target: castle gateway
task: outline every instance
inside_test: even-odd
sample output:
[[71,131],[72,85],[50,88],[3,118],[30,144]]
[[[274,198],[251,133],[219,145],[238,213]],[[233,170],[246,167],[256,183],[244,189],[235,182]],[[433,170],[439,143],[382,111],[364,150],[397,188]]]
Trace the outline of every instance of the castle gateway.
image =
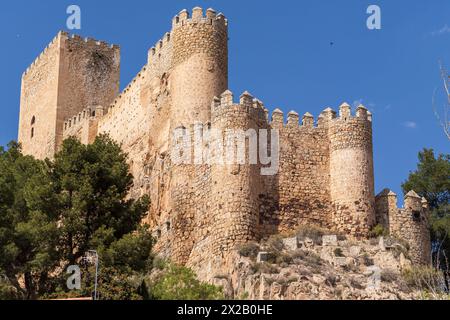
[[[190,266],[199,272],[218,265],[237,245],[253,240],[259,240],[274,234],[293,230],[301,224],[318,225],[358,238],[367,238],[372,227],[380,223],[394,235],[410,242],[413,262],[430,263],[430,240],[427,228],[428,211],[426,201],[411,191],[406,197],[404,208],[398,210],[396,195],[387,189],[375,198],[372,143],[372,115],[361,105],[353,112],[346,102],[339,107],[339,114],[327,107],[315,120],[309,112],[301,117],[294,111],[286,116],[278,108],[270,115],[263,103],[246,92],[237,99],[228,89],[228,20],[211,9],[194,8],[191,14],[185,9],[172,19],[172,28],[148,53],[148,62],[126,88],[119,94],[120,47],[100,41],[60,32],[22,76],[19,140],[25,153],[41,159],[52,158],[65,138],[74,136],[88,145],[99,134],[108,133],[129,155],[129,165],[135,181],[130,196],[135,197],[148,194],[151,200],[147,221],[158,240],[155,250],[176,262]],[[181,128],[189,138],[195,136],[195,128],[198,123],[220,132],[234,130],[275,131],[277,143],[277,170],[272,174],[265,175],[260,173],[267,163],[255,162],[226,163],[212,162],[189,163],[172,161],[172,150],[177,143],[172,134]],[[268,137],[267,153],[271,153],[274,138]],[[203,141],[208,145],[215,141]]]

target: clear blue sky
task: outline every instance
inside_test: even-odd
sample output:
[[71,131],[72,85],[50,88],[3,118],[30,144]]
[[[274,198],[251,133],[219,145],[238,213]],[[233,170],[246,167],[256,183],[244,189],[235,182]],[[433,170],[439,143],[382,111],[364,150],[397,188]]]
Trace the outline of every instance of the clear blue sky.
[[[0,2],[0,36],[2,43],[0,54],[0,146],[17,137],[21,74],[56,34],[58,30],[65,29],[67,5],[76,4],[82,8],[82,30],[76,33],[121,45],[122,51],[121,88],[125,86],[146,62],[147,50],[170,28],[172,17],[182,9],[198,6],[205,8],[212,7],[226,15],[230,23],[230,89],[237,94],[247,90],[264,101],[271,110],[278,106],[285,111],[294,110],[302,114],[309,110],[316,117],[325,107],[330,106],[336,110],[344,100],[351,104],[361,101],[374,113],[374,140],[376,191],[388,186],[400,195],[400,184],[417,164],[417,152],[426,146],[441,152],[449,153],[449,145],[433,114],[431,104],[433,92],[438,87],[440,105],[445,101],[439,76],[438,63],[439,58],[450,67],[450,0],[418,1],[343,0],[277,1],[250,0],[242,1],[220,0],[198,1],[140,1],[136,0],[120,1],[71,1],[53,0],[32,1],[16,0]],[[371,31],[366,28],[366,9],[371,4],[380,5],[382,12],[382,30]]]

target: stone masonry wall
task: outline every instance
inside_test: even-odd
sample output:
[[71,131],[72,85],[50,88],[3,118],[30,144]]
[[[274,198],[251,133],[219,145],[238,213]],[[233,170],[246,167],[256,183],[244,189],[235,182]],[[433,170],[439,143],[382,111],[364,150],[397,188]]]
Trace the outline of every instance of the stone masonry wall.
[[57,102],[58,90],[60,47],[60,34],[58,34],[40,55],[24,73],[22,77],[21,100],[18,140],[22,145],[22,149],[25,154],[32,155],[40,159],[51,158],[56,150],[56,122],[57,112],[56,108]]
[[[188,265],[205,276],[222,263],[225,256],[242,243],[266,238],[274,234],[291,231],[302,225],[315,225],[358,237],[367,237],[371,228],[378,222],[389,227],[392,233],[409,240],[417,253],[415,261],[424,262],[429,250],[424,227],[408,218],[417,211],[416,202],[410,201],[404,209],[398,209],[389,195],[374,200],[374,188],[371,114],[361,105],[352,116],[349,104],[341,105],[339,117],[331,108],[325,109],[316,120],[307,112],[302,118],[295,112],[289,112],[286,124],[283,112],[277,108],[271,116],[263,103],[246,92],[241,95],[239,103],[233,102],[233,94],[228,90],[228,20],[211,9],[204,11],[197,7],[190,13],[184,9],[172,21],[172,29],[149,50],[147,64],[119,95],[119,48],[105,43],[60,33],[23,76],[19,133],[19,141],[23,143],[25,153],[41,158],[52,157],[63,139],[74,135],[84,143],[92,143],[98,134],[109,134],[128,154],[130,170],[134,177],[134,183],[129,196],[135,198],[147,194],[152,199],[148,214],[143,223],[148,223],[157,241],[155,251],[177,263]],[[218,129],[222,132],[232,129],[248,132],[265,129],[279,132],[279,169],[275,175],[261,175],[262,164],[174,163],[172,157],[176,143],[173,136],[175,129],[184,129],[191,139],[198,133],[199,125],[204,128]],[[206,139],[201,142],[207,148],[219,140]],[[248,156],[249,138],[245,146]],[[274,142],[270,141],[268,151]]]
[[386,189],[376,196],[377,216],[377,223],[381,225],[389,231],[390,235],[405,241],[409,244],[412,263],[427,265],[431,264],[431,243],[429,227],[429,213],[427,200],[418,196],[413,190],[405,195],[404,208],[397,208],[397,195],[388,189]]

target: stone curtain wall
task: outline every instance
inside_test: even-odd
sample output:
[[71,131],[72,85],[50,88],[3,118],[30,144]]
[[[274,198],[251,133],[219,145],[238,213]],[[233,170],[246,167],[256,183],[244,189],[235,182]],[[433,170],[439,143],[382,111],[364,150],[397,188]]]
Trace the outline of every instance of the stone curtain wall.
[[294,112],[289,113],[285,124],[282,111],[278,109],[273,112],[270,128],[280,130],[280,168],[277,175],[264,177],[264,192],[260,197],[260,228],[262,238],[277,233],[291,231],[303,224],[311,224],[326,227],[331,227],[331,214],[329,180],[329,148],[328,129],[323,126],[316,127],[312,116],[307,112],[299,125],[299,116]]

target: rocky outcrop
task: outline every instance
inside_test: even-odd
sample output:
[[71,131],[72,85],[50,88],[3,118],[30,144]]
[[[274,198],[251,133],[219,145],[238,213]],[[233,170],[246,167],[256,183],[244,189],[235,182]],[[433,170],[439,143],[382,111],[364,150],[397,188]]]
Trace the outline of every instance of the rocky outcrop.
[[226,296],[233,299],[268,300],[343,300],[415,299],[419,297],[419,293],[409,288],[403,280],[401,274],[402,270],[409,267],[411,263],[408,257],[408,250],[403,244],[390,238],[385,238],[360,241],[348,240],[340,240],[335,236],[325,236],[319,241],[308,238],[301,240],[296,237],[283,239],[279,238],[270,240],[260,244],[254,243],[236,250],[223,264],[223,270],[230,270],[221,274],[215,274],[211,282],[224,288]]

